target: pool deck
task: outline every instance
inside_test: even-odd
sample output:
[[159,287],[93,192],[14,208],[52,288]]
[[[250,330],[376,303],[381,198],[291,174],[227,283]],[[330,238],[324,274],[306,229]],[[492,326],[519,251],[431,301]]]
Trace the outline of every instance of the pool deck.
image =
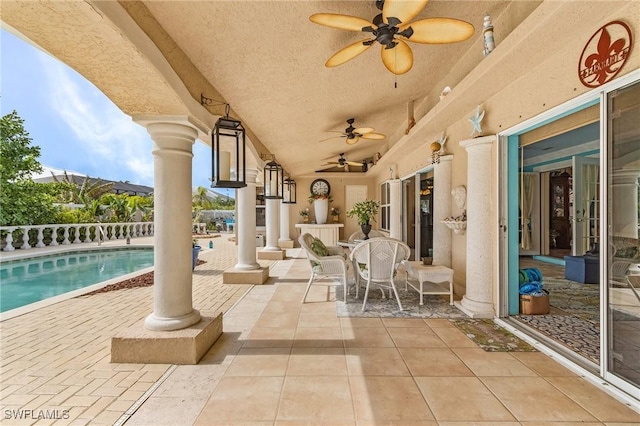
[[[640,414],[540,352],[484,352],[445,319],[337,318],[332,286],[314,286],[307,299],[312,303],[300,304],[310,268],[298,249],[289,249],[285,261],[258,261],[271,268],[269,281],[263,286],[222,284],[222,272],[237,263],[237,247],[224,235],[199,254],[204,263],[193,272],[193,306],[205,314],[224,310],[224,334],[197,366],[184,366],[110,363],[110,338],[117,331],[138,323],[152,311],[152,287],[119,290],[69,299],[1,322],[0,406],[3,424],[190,425],[394,424],[399,425],[505,425],[580,424],[591,425],[640,423]],[[59,420],[14,419],[17,414],[36,416],[39,410],[50,410]],[[132,240],[132,244],[150,244],[144,238]]]

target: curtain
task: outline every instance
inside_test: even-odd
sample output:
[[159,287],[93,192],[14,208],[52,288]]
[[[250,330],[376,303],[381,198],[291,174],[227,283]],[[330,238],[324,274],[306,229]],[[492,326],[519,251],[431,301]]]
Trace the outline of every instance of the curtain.
[[521,244],[521,248],[527,250],[531,248],[531,218],[533,203],[535,184],[535,173],[521,173],[520,198],[520,205],[519,205],[521,214],[520,223],[520,227],[522,231]]
[[599,214],[599,203],[597,202],[599,197],[598,191],[599,165],[594,165],[584,164],[583,167],[582,198],[583,210],[582,215],[583,223],[582,221],[583,230],[582,235],[586,244],[583,247],[584,251],[593,249],[590,243],[598,240],[589,237],[597,237],[599,231],[597,228],[598,221],[596,220]]

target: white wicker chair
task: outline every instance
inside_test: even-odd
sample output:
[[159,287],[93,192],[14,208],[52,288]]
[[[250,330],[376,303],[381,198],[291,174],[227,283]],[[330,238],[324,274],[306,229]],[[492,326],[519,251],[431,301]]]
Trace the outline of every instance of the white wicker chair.
[[630,273],[629,271],[631,266],[636,264],[628,261],[615,260],[611,266],[611,282],[623,287],[628,287],[640,303],[640,294],[636,285],[640,286],[640,275]]
[[300,236],[298,240],[301,246],[305,251],[311,267],[311,276],[308,282],[302,301],[304,304],[311,286],[314,281],[326,278],[339,278],[344,286],[344,298],[345,304],[347,299],[347,288],[348,284],[347,277],[348,266],[345,253],[343,248],[338,246],[327,246],[328,256],[318,256],[311,248],[314,238],[310,233],[305,233]]
[[[372,283],[376,284],[383,289],[387,288],[394,293],[400,310],[403,310],[394,281],[394,279],[398,266],[410,257],[410,248],[402,241],[386,237],[379,237],[366,240],[358,244],[351,252],[350,257],[353,262],[355,270],[353,274],[358,274],[360,278],[366,281],[366,285],[363,303],[362,311],[365,311],[369,290]],[[356,280],[356,290],[359,287],[358,280]]]
[[[348,241],[348,242],[353,243],[357,240],[363,240],[364,238],[364,233],[361,231],[356,231],[349,236]],[[375,230],[371,230],[368,235],[369,235],[369,238],[385,237],[385,234],[380,231]]]

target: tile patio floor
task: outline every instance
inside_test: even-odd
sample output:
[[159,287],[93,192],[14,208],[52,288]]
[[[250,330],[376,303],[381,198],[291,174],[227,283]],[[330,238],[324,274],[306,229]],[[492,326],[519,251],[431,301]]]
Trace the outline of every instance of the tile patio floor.
[[[364,424],[429,425],[495,424],[508,425],[578,424],[587,425],[640,424],[640,415],[543,354],[526,352],[490,353],[480,349],[445,319],[421,319],[337,318],[332,286],[313,286],[306,304],[299,303],[310,272],[298,249],[289,250],[287,260],[272,263],[268,286],[221,285],[222,271],[235,263],[235,246],[224,238],[215,239],[215,248],[199,255],[208,262],[194,272],[194,306],[204,313],[224,310],[224,334],[197,366],[109,364],[109,339],[115,330],[135,324],[151,312],[151,288],[123,290],[76,298],[0,323],[2,333],[0,403],[3,424],[244,425],[282,425],[305,424],[346,425]],[[6,418],[6,410],[68,410],[70,419],[36,422]]]

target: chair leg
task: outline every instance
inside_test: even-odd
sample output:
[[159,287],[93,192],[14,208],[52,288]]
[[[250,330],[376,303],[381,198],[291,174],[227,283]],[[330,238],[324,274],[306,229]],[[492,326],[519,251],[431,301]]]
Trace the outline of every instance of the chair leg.
[[370,282],[371,281],[367,280],[364,297],[362,309],[363,313],[365,310],[365,308],[367,299],[370,286]]
[[347,301],[348,283],[347,277],[347,273],[345,272],[344,276],[343,274],[344,292],[344,302],[346,305]]
[[403,308],[400,301],[398,293],[396,289],[396,287],[392,279],[391,284],[391,288],[392,288],[397,300],[399,307],[400,311],[403,311]]
[[303,296],[302,303],[305,303],[306,298],[309,291],[312,283],[314,279],[314,273],[312,272],[311,276],[307,285],[305,292]]

